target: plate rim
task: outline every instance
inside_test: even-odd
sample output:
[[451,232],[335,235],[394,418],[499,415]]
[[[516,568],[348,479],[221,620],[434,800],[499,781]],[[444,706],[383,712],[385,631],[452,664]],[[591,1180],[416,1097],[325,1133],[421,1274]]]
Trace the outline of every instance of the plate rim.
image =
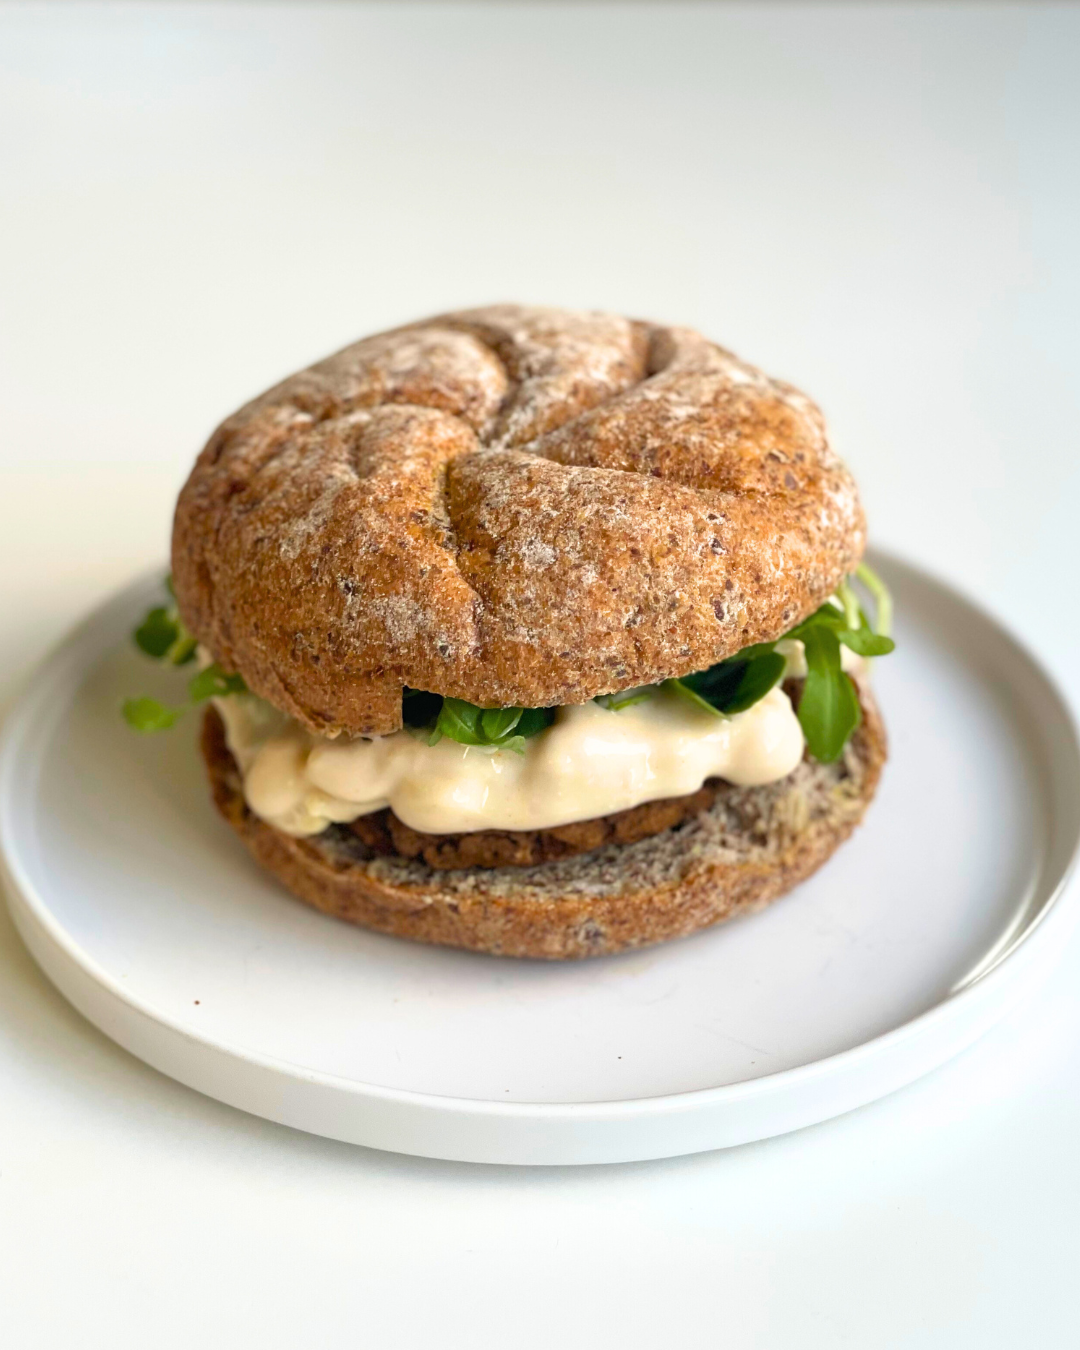
[[[561,1102],[505,1101],[429,1093],[348,1078],[243,1047],[193,1029],[119,985],[61,926],[24,868],[14,825],[13,799],[20,777],[20,751],[32,731],[40,732],[42,716],[52,720],[68,702],[48,707],[58,687],[73,692],[90,651],[102,650],[101,628],[109,628],[166,569],[147,568],[85,615],[47,653],[8,710],[0,730],[0,872],[15,925],[34,958],[69,1001],[75,1001],[51,969],[47,969],[27,928],[123,1009],[160,1026],[192,1045],[308,1087],[317,1086],[352,1099],[441,1114],[507,1122],[538,1120],[573,1122],[632,1120],[745,1104],[853,1071],[908,1042],[929,1036],[940,1023],[963,1022],[966,1011],[976,1016],[991,994],[1004,993],[1022,966],[1045,954],[1054,934],[1076,916],[1080,893],[1063,903],[1080,856],[1080,732],[1071,704],[1054,675],[1006,624],[959,588],[893,551],[875,548],[871,555],[965,606],[1045,684],[1058,719],[1068,731],[1066,753],[1077,798],[1059,822],[1066,832],[1066,851],[1039,909],[986,970],[921,1013],[858,1044],[811,1061],[750,1079],[670,1093],[603,1100]],[[120,1039],[77,1003],[79,1010],[115,1041]],[[1048,784],[1052,801],[1060,796],[1059,784]]]

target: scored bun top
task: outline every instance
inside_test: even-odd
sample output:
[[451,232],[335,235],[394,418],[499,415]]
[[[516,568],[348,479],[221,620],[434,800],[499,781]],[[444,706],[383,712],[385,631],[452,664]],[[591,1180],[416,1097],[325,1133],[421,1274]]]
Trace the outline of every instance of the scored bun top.
[[226,669],[238,671],[254,691],[319,734],[385,734],[400,728],[403,685],[459,698],[481,706],[555,706],[700,670],[750,644],[777,639],[827,598],[864,552],[864,521],[853,479],[827,444],[822,416],[810,399],[693,332],[600,313],[502,305],[439,316],[363,340],[285,380],[226,420],[210,438],[180,495],[173,529],[173,580],[182,619]]

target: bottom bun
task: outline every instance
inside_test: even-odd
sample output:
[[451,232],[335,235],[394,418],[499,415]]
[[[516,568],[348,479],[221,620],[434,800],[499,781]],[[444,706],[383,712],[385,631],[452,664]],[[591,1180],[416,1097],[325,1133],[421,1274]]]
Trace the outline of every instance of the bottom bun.
[[828,766],[806,758],[789,777],[767,786],[744,789],[720,782],[714,803],[692,819],[632,844],[609,844],[592,852],[528,867],[436,870],[413,858],[380,856],[345,826],[331,826],[321,834],[302,838],[286,835],[255,816],[245,804],[238,768],[227,746],[221,717],[210,708],[203,722],[202,745],[217,808],[241,836],[256,859],[300,899],[338,918],[402,938],[506,956],[563,959],[602,955],[677,938],[766,906],[817,870],[859,822],[873,796],[886,755],[885,730],[869,689],[862,683],[859,693],[864,716],[840,761]]

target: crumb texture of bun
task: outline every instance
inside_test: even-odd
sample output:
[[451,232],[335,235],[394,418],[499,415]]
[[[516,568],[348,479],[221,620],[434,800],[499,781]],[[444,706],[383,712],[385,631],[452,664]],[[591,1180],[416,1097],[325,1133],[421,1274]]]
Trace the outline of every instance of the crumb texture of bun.
[[763,907],[815,872],[856,827],[874,794],[886,755],[885,730],[868,687],[860,685],[863,720],[838,763],[826,766],[806,758],[788,778],[764,787],[740,788],[720,783],[709,806],[673,827],[632,843],[607,843],[593,851],[532,866],[436,870],[417,858],[381,856],[347,827],[331,827],[319,836],[300,838],[284,835],[252,814],[245,805],[239,773],[227,747],[221,717],[211,708],[203,720],[202,747],[217,808],[242,838],[257,861],[301,899],[334,917],[402,938],[512,957],[568,959],[607,954],[671,940]]
[[488,706],[554,706],[703,669],[749,644],[776,639],[826,599],[863,553],[864,521],[854,482],[827,442],[821,413],[806,396],[744,363],[695,332],[598,313],[503,305],[448,314],[365,339],[287,379],[228,418],[209,440],[179,497],[173,532],[173,579],[184,622],[227,669],[239,672],[254,691],[319,734],[387,734],[401,727],[401,689],[406,685]]

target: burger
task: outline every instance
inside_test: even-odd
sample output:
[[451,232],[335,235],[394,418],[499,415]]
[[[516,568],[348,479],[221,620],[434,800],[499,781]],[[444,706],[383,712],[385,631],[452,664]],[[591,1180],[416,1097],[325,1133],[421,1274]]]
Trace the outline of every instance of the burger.
[[829,445],[820,411],[808,398],[692,331],[601,313],[503,305],[446,314],[369,337],[283,381],[224,421],[201,453],[179,497],[173,530],[171,589],[134,634],[145,654],[189,670],[186,698],[172,706],[134,697],[123,711],[138,731],[160,730],[201,705],[201,745],[216,806],[259,862],[300,899],[335,917],[404,938],[510,956],[576,959],[673,939],[762,907],[814,873],[858,824],[876,789],[887,746],[870,685],[870,659],[891,651],[889,593],[862,561],[866,527],[855,484]]

